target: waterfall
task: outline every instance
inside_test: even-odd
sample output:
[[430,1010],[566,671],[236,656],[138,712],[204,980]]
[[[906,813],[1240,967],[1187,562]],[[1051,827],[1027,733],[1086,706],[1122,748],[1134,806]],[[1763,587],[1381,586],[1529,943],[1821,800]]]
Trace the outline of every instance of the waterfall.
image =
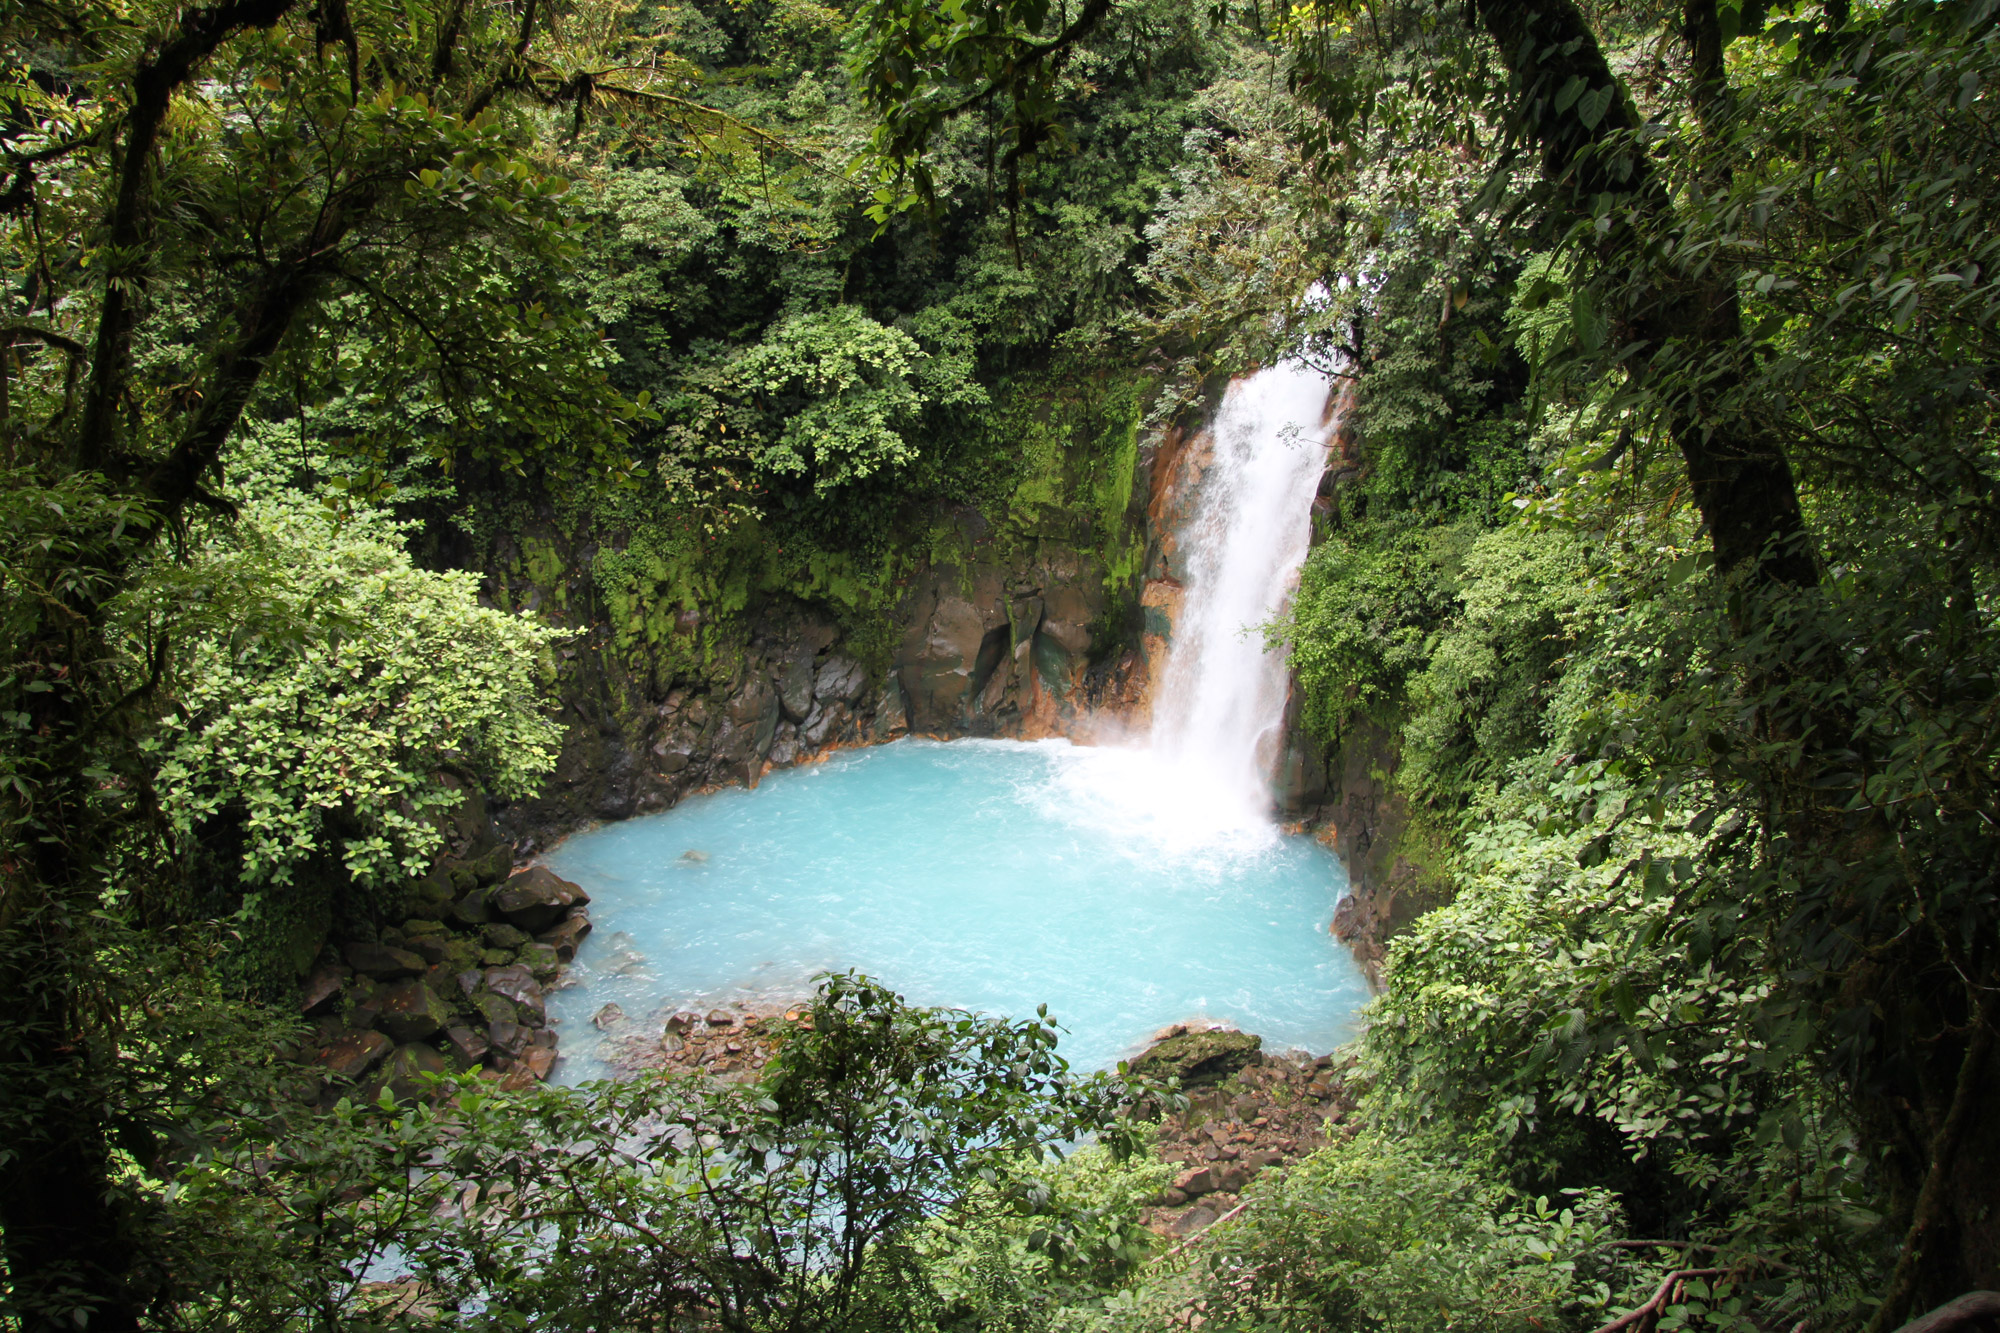
[[1279,364],[1231,384],[1211,429],[1212,458],[1197,484],[1191,516],[1177,536],[1185,568],[1180,608],[1173,620],[1170,654],[1153,700],[1153,752],[1207,787],[1263,811],[1268,807],[1268,783],[1281,741],[1288,677],[1284,653],[1266,650],[1263,626],[1284,610],[1310,546],[1310,509],[1323,471],[1331,432],[1328,380],[1319,373],[1295,364]]

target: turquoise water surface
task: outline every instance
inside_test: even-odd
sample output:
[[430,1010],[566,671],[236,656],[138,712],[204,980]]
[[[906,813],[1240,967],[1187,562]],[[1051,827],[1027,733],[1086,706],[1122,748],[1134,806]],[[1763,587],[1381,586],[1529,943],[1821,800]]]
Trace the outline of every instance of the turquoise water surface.
[[809,992],[814,973],[856,967],[915,1001],[1025,1017],[1044,1002],[1067,1030],[1061,1050],[1080,1069],[1109,1065],[1162,1025],[1191,1018],[1219,1019],[1264,1036],[1267,1049],[1328,1050],[1347,1038],[1367,990],[1358,969],[1327,929],[1347,878],[1337,858],[1310,838],[1284,836],[1265,819],[1182,774],[1162,771],[1145,751],[1040,742],[906,740],[772,775],[754,790],[730,789],[690,798],[671,811],[581,833],[553,849],[547,863],[591,892],[595,930],[579,952],[571,987],[550,996],[566,1053],[558,1077],[572,1081],[605,1073],[592,1056],[591,1014],[613,1000],[638,1021],[670,1009],[734,1002],[781,1003]]

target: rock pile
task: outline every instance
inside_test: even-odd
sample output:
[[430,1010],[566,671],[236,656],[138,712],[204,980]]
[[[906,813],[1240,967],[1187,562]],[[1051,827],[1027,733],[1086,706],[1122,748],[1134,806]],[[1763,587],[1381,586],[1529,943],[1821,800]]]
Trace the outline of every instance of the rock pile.
[[587,893],[539,865],[511,875],[507,848],[499,847],[472,862],[432,871],[413,891],[403,923],[376,931],[376,937],[329,946],[301,987],[301,1010],[315,1025],[303,1055],[320,1073],[319,1099],[327,1104],[343,1095],[377,1096],[385,1085],[402,1098],[418,1095],[420,1074],[478,1071],[513,1089],[547,1077],[557,1057],[557,1036],[548,1028],[544,995],[590,929]]
[[785,1033],[796,1026],[811,1027],[811,1015],[802,1005],[785,1008],[736,1005],[700,1013],[687,1010],[657,1013],[644,1023],[631,1019],[614,1003],[600,1009],[592,1021],[605,1035],[595,1054],[621,1076],[650,1068],[743,1082],[754,1080],[773,1056]]
[[[1227,1048],[1248,1056],[1227,1078],[1193,1088],[1187,1110],[1163,1118],[1155,1143],[1160,1160],[1181,1166],[1174,1181],[1142,1216],[1144,1223],[1162,1235],[1185,1237],[1205,1228],[1240,1203],[1241,1190],[1265,1168],[1284,1165],[1359,1128],[1345,1076],[1353,1063],[1331,1056],[1265,1055],[1256,1049],[1258,1038],[1232,1033]],[[1191,1044],[1179,1041],[1182,1035],[1213,1037],[1222,1033],[1171,1033],[1152,1048],[1185,1051]]]

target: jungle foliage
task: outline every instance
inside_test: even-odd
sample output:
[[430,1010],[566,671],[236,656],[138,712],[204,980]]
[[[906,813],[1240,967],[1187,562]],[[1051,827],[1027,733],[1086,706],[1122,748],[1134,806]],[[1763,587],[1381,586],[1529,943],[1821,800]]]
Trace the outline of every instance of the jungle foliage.
[[[27,1329],[719,1326],[739,1329],[1566,1328],[1886,1329],[1971,1285],[2000,1286],[1995,1054],[1994,323],[1996,6],[1989,0],[1815,4],[1191,4],[1181,0],[395,4],[243,0],[197,9],[125,1],[14,6],[0,13],[0,248],[13,275],[0,306],[0,1324]],[[1262,1180],[1239,1217],[1167,1253],[1136,1220],[1161,1179],[1120,1078],[1076,1079],[1053,1055],[1049,1025],[915,1010],[867,980],[833,977],[765,1083],[718,1092],[652,1081],[512,1096],[466,1080],[442,1099],[301,1110],[296,1023],[265,1006],[326,926],[426,865],[458,790],[528,791],[553,759],[546,691],[565,623],[639,636],[675,597],[738,610],[762,587],[865,609],[942,514],[966,506],[1106,550],[1129,500],[1132,443],[1215,381],[1289,351],[1348,382],[1364,472],[1335,496],[1287,623],[1308,723],[1334,748],[1364,719],[1398,739],[1397,791],[1452,898],[1396,941],[1360,1053],[1370,1131]],[[630,533],[597,555],[598,605],[498,611],[439,553],[549,525]]]

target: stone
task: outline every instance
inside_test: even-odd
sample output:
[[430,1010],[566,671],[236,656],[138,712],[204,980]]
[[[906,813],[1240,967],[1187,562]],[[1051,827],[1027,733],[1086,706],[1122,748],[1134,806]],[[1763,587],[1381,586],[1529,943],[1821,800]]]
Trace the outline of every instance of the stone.
[[1178,1077],[1183,1087],[1206,1087],[1215,1085],[1260,1060],[1261,1037],[1233,1031],[1217,1030],[1187,1033],[1160,1041],[1130,1062],[1131,1072],[1155,1079]]
[[408,939],[406,948],[424,959],[429,966],[438,966],[444,964],[451,953],[451,941],[441,935],[424,935]]
[[838,702],[852,705],[862,696],[867,686],[867,672],[859,663],[843,655],[836,654],[828,657],[819,667],[815,677],[813,690],[815,699],[824,702]]
[[773,765],[782,767],[794,763],[801,755],[797,728],[789,721],[780,724],[776,729],[767,757]]
[[498,844],[483,854],[466,862],[467,867],[481,884],[491,884],[507,878],[513,864],[511,848],[505,844]]
[[845,704],[836,701],[831,703],[817,703],[805,723],[799,729],[799,738],[806,746],[816,749],[823,746],[836,737],[841,727],[849,718],[850,714]]
[[695,864],[707,863],[710,859],[710,853],[699,849],[688,849],[682,853],[680,859],[687,862]]
[[467,968],[456,973],[455,979],[462,994],[468,997],[473,996],[483,984],[483,973],[476,968]]
[[572,961],[583,938],[591,932],[592,925],[586,912],[578,908],[568,917],[539,936],[541,942],[554,948],[558,959],[565,963]]
[[480,1064],[485,1058],[490,1048],[490,1038],[484,1033],[470,1027],[460,1025],[447,1028],[445,1034],[447,1051],[457,1059],[463,1069],[470,1069]]
[[1215,1172],[1211,1167],[1202,1166],[1189,1169],[1177,1174],[1171,1186],[1189,1197],[1193,1197],[1212,1192],[1218,1188]]
[[700,1020],[698,1015],[687,1011],[682,1011],[674,1014],[666,1020],[665,1029],[669,1034],[684,1035],[691,1031]]
[[350,974],[344,967],[324,965],[313,970],[301,986],[300,1009],[304,1016],[314,1016],[331,1011],[339,997],[344,983]]
[[330,1076],[349,1080],[358,1079],[394,1049],[394,1043],[381,1033],[372,1031],[338,1030],[324,1041],[315,1055],[315,1062],[325,1068]]
[[422,975],[429,965],[421,956],[408,950],[380,944],[366,943],[352,943],[343,950],[344,961],[357,973],[383,981],[393,981]]
[[400,1044],[423,1041],[439,1033],[451,1019],[451,1008],[422,980],[410,979],[387,986],[377,996],[377,1026]]
[[468,929],[476,928],[491,920],[484,891],[476,888],[460,896],[452,905],[450,914],[455,925]]
[[499,1022],[515,1023],[519,1021],[520,1011],[513,1001],[499,995],[488,993],[475,997],[475,1008],[489,1024]]
[[908,719],[900,683],[893,677],[886,683],[874,709],[874,722],[871,735],[875,741],[885,741],[908,730]]
[[487,1034],[490,1051],[511,1059],[517,1057],[533,1045],[533,1031],[521,1024],[503,1021],[490,1024]]
[[527,966],[539,982],[553,979],[560,970],[562,962],[554,946],[540,942],[531,942],[520,949],[519,954],[522,965]]
[[406,937],[414,937],[445,934],[447,927],[442,920],[417,917],[413,917],[402,922],[401,929]]
[[815,690],[813,663],[810,655],[803,654],[786,665],[778,683],[778,693],[780,708],[786,720],[796,723],[805,720],[812,706]]
[[517,961],[514,951],[488,948],[480,951],[478,961],[482,968],[494,968],[508,966]]
[[706,1021],[710,1027],[723,1028],[732,1026],[735,1021],[734,1016],[725,1011],[718,1009],[710,1011],[706,1017]]
[[516,949],[529,942],[531,936],[518,928],[504,922],[493,922],[481,927],[480,936],[488,948],[507,950]]
[[531,934],[548,929],[565,916],[572,907],[588,904],[589,895],[580,887],[557,876],[545,867],[537,866],[514,875],[491,893],[488,900],[489,906],[513,925]]
[[490,968],[485,973],[485,984],[488,990],[515,1002],[537,1027],[545,1020],[544,990],[528,968],[519,964]]
[[1181,1236],[1191,1235],[1204,1230],[1215,1222],[1219,1215],[1213,1208],[1204,1203],[1191,1208],[1170,1224],[1169,1229],[1175,1234]]
[[594,1026],[601,1031],[607,1031],[627,1024],[632,1020],[616,1002],[604,1004],[594,1015],[592,1021]]
[[520,1058],[521,1064],[526,1067],[536,1080],[546,1080],[557,1058],[556,1048],[536,1045],[527,1049]]

